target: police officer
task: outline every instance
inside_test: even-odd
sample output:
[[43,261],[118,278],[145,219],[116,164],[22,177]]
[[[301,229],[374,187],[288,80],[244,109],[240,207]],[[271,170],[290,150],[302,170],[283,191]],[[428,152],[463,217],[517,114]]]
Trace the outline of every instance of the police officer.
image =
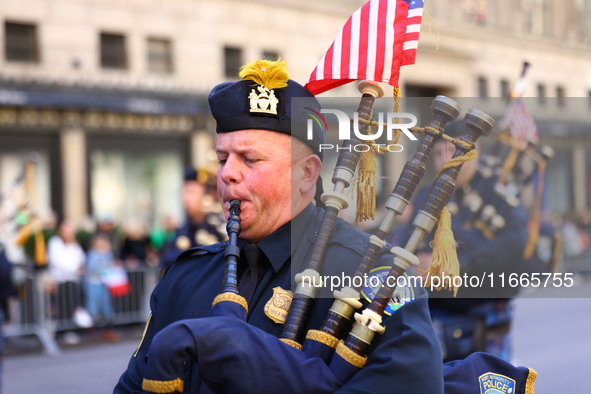
[[[324,141],[324,131],[314,124],[312,139],[307,139],[305,111],[292,107],[292,97],[303,97],[308,108],[319,111],[321,106],[305,88],[289,78],[283,62],[258,61],[253,66],[263,75],[262,80],[243,80],[216,86],[209,95],[210,106],[217,123],[218,195],[227,218],[231,199],[241,200],[241,230],[239,246],[256,244],[262,253],[257,285],[249,299],[247,322],[270,334],[279,337],[284,323],[264,307],[279,294],[290,289],[295,274],[302,271],[310,255],[324,211],[312,204],[322,164],[318,152],[319,144]],[[441,353],[428,311],[425,290],[416,288],[414,300],[406,303],[384,321],[386,332],[374,340],[366,366],[337,392],[342,393],[441,393],[443,389]],[[144,338],[115,389],[116,394],[140,392],[148,352],[154,336],[167,325],[181,319],[211,316],[211,303],[220,290],[225,263],[224,254],[227,242],[195,248],[182,254],[168,270],[152,294],[151,303],[152,312]],[[330,239],[322,275],[352,274],[368,244],[368,235],[357,230],[339,218]],[[192,363],[185,365],[184,393],[209,393],[216,385],[201,378],[198,365]],[[333,301],[332,297],[316,299],[308,328],[318,328],[322,323]],[[285,77],[280,84],[266,79],[266,72]],[[391,264],[392,256],[383,255],[377,265]],[[239,280],[246,268],[246,261],[239,261]],[[235,371],[237,379],[252,381],[252,376],[242,376],[241,371]],[[280,384],[264,392],[282,392]],[[271,95],[277,100],[271,108],[268,99]],[[223,351],[231,351],[233,345],[229,342]]]
[[[445,361],[461,359],[476,351],[484,351],[510,362],[510,342],[509,331],[512,314],[510,299],[516,295],[518,288],[501,287],[499,282],[490,286],[486,280],[481,287],[472,288],[468,282],[460,288],[455,299],[450,291],[430,292],[429,307],[439,336]],[[482,179],[478,171],[478,160],[472,160],[464,163],[456,181],[456,188],[448,206],[456,207],[457,213],[452,208],[452,228],[457,246],[457,252],[460,265],[461,275],[475,276],[492,275],[496,278],[498,274],[505,273],[506,281],[510,273],[522,271],[525,266],[522,256],[527,239],[527,214],[522,205],[515,207],[508,206],[504,208],[506,224],[492,239],[487,238],[483,232],[468,223],[471,216],[469,207],[463,203],[466,191],[480,189]],[[440,140],[434,145],[431,155],[436,170],[453,157],[455,147],[450,143]],[[423,270],[427,269],[431,260],[431,236],[424,239],[417,252]],[[414,226],[410,223],[394,234],[392,244],[405,244]],[[495,194],[493,187],[499,177],[494,176],[489,180],[484,180],[486,186],[480,196],[485,200]],[[458,139],[465,131],[460,121],[446,127],[446,134]],[[413,218],[424,202],[428,193],[428,188],[417,192],[414,202]],[[416,269],[415,273],[420,276],[423,271]],[[480,150],[478,141],[475,147]]]
[[183,187],[182,185],[182,201],[186,216],[184,224],[175,231],[175,235],[172,240],[167,240],[162,247],[161,252],[161,264],[162,268],[166,268],[172,264],[181,252],[193,247],[207,245],[223,241],[226,239],[225,224],[224,218],[222,214],[204,211],[204,201],[209,185],[198,180],[198,173],[191,165],[185,168]]

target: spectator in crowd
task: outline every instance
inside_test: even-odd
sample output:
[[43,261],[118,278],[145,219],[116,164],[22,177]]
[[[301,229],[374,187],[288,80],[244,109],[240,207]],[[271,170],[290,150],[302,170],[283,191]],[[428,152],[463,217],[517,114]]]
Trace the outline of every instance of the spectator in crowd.
[[153,267],[158,265],[158,259],[155,251],[151,248],[146,225],[139,220],[131,220],[124,226],[124,236],[121,243],[120,258],[128,269],[136,269],[142,267],[149,266]]
[[155,226],[150,233],[150,244],[157,252],[161,252],[161,251],[165,244],[173,242],[176,236],[177,223],[173,216],[167,215],[164,219],[164,224],[161,226]]
[[121,236],[120,232],[117,227],[113,221],[110,217],[105,217],[98,220],[95,234],[102,234],[108,237],[110,241],[113,254],[116,259],[120,259],[121,245]]
[[580,231],[577,225],[574,213],[573,212],[569,212],[564,215],[563,220],[562,228],[563,238],[563,246],[566,259],[571,259],[579,257],[584,250],[584,242],[580,235]]
[[[84,285],[86,297],[86,307],[92,318],[94,326],[108,326],[113,323],[115,315],[109,290],[104,282],[104,278],[115,268],[115,263],[109,238],[99,233],[92,238],[86,261],[84,280]],[[109,341],[114,341],[118,340],[117,335],[109,328],[103,329],[103,338]]]
[[[47,288],[53,298],[51,315],[56,318],[58,327],[74,317],[75,313],[81,313],[82,304],[81,299],[80,279],[84,269],[84,265],[86,256],[81,246],[77,241],[75,229],[71,221],[65,219],[60,222],[57,229],[57,233],[50,238],[47,247],[48,263]],[[73,343],[79,342],[79,338],[72,332],[65,336],[66,341]]]
[[208,188],[206,182],[210,177],[203,176],[203,181],[198,180],[198,173],[191,167],[185,168],[185,176],[182,191],[182,199],[183,205],[186,215],[186,219],[184,224],[176,230],[176,235],[174,239],[165,243],[161,252],[161,264],[162,268],[166,268],[175,261],[176,257],[183,251],[192,247],[201,246],[217,243],[225,240],[227,236],[225,229],[225,219],[221,214],[208,212],[204,209],[204,201]]
[[78,224],[76,234],[76,238],[82,247],[86,253],[90,248],[93,236],[97,230],[97,225],[95,220],[91,216],[87,215],[82,218]]

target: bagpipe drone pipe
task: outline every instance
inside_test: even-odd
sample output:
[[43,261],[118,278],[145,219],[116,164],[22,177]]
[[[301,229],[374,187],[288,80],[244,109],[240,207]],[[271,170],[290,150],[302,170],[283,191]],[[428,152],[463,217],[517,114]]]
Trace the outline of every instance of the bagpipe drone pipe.
[[[521,204],[521,196],[526,189],[533,185],[541,166],[545,166],[547,162],[555,155],[551,146],[544,145],[537,148],[530,144],[519,153],[516,159],[517,163],[508,169],[502,167],[504,161],[500,159],[502,142],[497,141],[490,154],[483,155],[480,160],[477,175],[472,183],[467,189],[461,202],[470,212],[463,224],[467,228],[479,228],[488,239],[494,239],[496,233],[505,226],[505,217],[510,209]],[[457,210],[455,206],[450,209],[453,215]]]
[[[462,220],[465,229],[477,228],[487,239],[492,240],[508,225],[508,221],[525,199],[523,197],[533,185],[533,203],[529,208],[529,237],[523,252],[522,271],[527,272],[554,272],[561,252],[562,238],[560,231],[550,222],[543,220],[541,213],[543,195],[545,184],[545,171],[548,161],[554,157],[554,150],[549,145],[538,145],[538,134],[534,119],[530,114],[521,98],[525,91],[525,76],[530,66],[530,62],[524,61],[521,72],[511,91],[508,104],[493,146],[488,154],[482,155],[478,172],[470,190],[466,190],[461,202],[468,211],[468,215]],[[452,213],[460,211],[458,206],[449,207]]]

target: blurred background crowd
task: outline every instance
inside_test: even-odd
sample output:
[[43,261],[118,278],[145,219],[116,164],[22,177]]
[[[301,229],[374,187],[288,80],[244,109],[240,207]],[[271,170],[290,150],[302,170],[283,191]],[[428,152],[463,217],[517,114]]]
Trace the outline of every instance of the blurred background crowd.
[[[15,264],[12,275],[12,283],[8,282],[4,292],[9,288],[14,288],[8,295],[20,296],[21,305],[9,309],[5,298],[3,308],[8,312],[12,310],[15,320],[21,323],[43,324],[54,336],[56,331],[65,331],[64,341],[74,344],[80,341],[79,336],[68,328],[104,327],[101,331],[92,335],[101,335],[107,340],[117,340],[117,335],[110,327],[116,323],[129,323],[130,312],[138,314],[141,321],[145,317],[146,297],[152,289],[146,289],[147,275],[155,281],[181,252],[192,247],[220,242],[226,239],[225,220],[216,199],[215,175],[205,170],[197,171],[188,165],[185,169],[180,195],[184,214],[179,222],[171,216],[165,216],[163,224],[151,227],[140,218],[130,219],[124,223],[117,223],[111,218],[92,219],[86,216],[79,224],[67,219],[56,220],[56,214],[43,219],[32,215],[26,204],[14,214],[21,222],[16,238],[4,243],[1,252],[2,258]],[[31,315],[35,309],[34,296],[27,299],[26,289],[30,291],[41,290],[43,297],[44,315]]]

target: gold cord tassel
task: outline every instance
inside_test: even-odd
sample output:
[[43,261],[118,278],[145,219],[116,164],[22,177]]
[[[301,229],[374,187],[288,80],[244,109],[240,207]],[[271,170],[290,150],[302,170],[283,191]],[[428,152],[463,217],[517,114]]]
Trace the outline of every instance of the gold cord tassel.
[[541,209],[541,201],[544,188],[545,168],[545,161],[540,161],[538,164],[538,181],[533,211],[529,226],[529,235],[527,243],[524,249],[523,258],[528,260],[533,255],[538,241]]
[[358,170],[357,197],[356,216],[356,222],[358,223],[362,221],[375,219],[376,203],[376,166],[377,168],[375,152],[371,151],[361,152]]
[[[434,276],[440,277],[444,275],[452,278],[460,275],[459,264],[457,256],[455,239],[451,227],[451,215],[445,206],[439,218],[438,227],[434,235],[432,259],[428,271],[430,278]],[[442,289],[452,290],[456,297],[458,289],[453,286],[453,279],[447,287],[441,286],[435,287],[439,291]],[[446,284],[445,280],[440,283]]]
[[[451,227],[451,215],[445,206],[440,215],[438,226],[434,236],[432,259],[429,268],[426,272],[431,277],[436,276],[440,277],[444,274],[452,279],[447,287],[441,285],[435,288],[439,291],[443,288],[452,291],[456,297],[458,289],[453,284],[453,278],[460,275],[459,263],[456,250],[456,244]],[[477,152],[474,148],[462,155],[451,159],[446,162],[438,172],[437,177],[439,177],[446,169],[458,166],[469,160],[471,160],[477,157]],[[427,285],[431,286],[431,280],[430,278]],[[447,284],[443,279],[440,283]]]
[[[401,89],[398,87],[394,87],[393,91],[394,101],[394,113],[400,113],[401,111]],[[397,144],[401,134],[401,130],[399,129],[395,129],[394,132],[393,138],[391,142],[391,144]],[[395,121],[398,125],[400,119],[396,116]]]
[[439,173],[435,176],[437,177],[441,176],[441,175],[446,169],[458,166],[469,160],[475,159],[477,156],[477,151],[475,150],[470,150],[465,154],[451,159],[444,163],[444,164],[438,172]]
[[[376,178],[377,166],[375,153],[384,154],[388,148],[374,145],[373,149],[366,152],[361,152],[358,167],[357,192],[356,217],[356,223],[367,220],[374,220],[376,216]],[[394,102],[394,113],[400,113],[400,107],[401,89],[395,86],[393,90]],[[392,144],[397,144],[399,138],[401,133],[400,129],[394,129]],[[378,122],[366,122],[369,132],[372,125],[378,125]],[[395,122],[399,124],[399,119],[395,117]]]

